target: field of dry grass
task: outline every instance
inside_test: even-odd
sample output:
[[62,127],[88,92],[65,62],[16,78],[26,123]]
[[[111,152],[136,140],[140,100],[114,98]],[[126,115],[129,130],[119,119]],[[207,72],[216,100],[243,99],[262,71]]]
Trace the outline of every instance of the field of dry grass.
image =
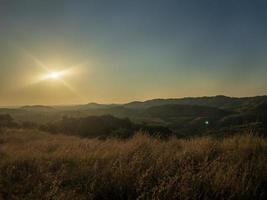
[[206,137],[184,140],[172,138],[167,141],[162,141],[140,133],[128,140],[122,140],[110,139],[106,140],[88,139],[82,139],[77,137],[58,135],[52,135],[32,130],[25,130],[5,129],[0,131],[0,199],[93,199],[180,199],[184,200],[195,199],[267,199],[267,140],[256,136],[246,135],[222,139],[215,139]]

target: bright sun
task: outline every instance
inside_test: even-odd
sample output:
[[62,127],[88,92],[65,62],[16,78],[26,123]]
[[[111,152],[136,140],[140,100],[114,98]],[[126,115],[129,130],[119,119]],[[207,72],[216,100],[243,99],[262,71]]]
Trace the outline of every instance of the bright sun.
[[52,79],[56,80],[57,79],[60,77],[60,73],[58,72],[52,72],[49,74],[49,78]]

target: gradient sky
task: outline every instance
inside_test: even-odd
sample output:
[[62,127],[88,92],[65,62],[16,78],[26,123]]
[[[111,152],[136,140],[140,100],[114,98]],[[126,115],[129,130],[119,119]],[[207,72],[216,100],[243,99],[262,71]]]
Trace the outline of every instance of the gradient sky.
[[[267,95],[267,0],[119,0],[23,0],[0,0],[0,105],[43,104],[71,104],[93,102],[105,103],[162,98],[192,96],[205,96],[221,94],[233,96]],[[39,77],[48,73],[45,68],[51,71],[71,70],[69,74],[61,78],[65,81],[55,80],[36,81]]]

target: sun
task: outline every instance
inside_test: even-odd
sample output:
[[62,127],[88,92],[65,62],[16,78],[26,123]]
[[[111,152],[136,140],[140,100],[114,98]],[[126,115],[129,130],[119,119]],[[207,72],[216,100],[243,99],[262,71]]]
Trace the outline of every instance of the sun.
[[59,80],[63,81],[63,79],[62,78],[67,74],[65,69],[65,71],[54,71],[56,70],[51,71],[53,70],[49,71],[40,78],[40,80],[44,80],[45,82],[45,80],[49,81],[54,80],[54,81]]
[[50,72],[49,74],[49,78],[55,80],[60,78],[60,73],[58,72],[53,71],[55,72]]

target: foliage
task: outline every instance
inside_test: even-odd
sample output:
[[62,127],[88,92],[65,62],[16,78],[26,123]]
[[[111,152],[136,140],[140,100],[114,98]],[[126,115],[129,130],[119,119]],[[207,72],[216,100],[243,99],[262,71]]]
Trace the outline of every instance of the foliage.
[[135,131],[141,129],[151,134],[157,132],[167,136],[171,132],[168,128],[157,126],[147,126],[135,124],[133,123],[127,118],[122,119],[114,117],[110,115],[105,115],[103,116],[90,116],[82,118],[63,117],[60,121],[54,123],[50,123],[43,126],[41,126],[41,130],[47,131],[53,133],[61,133],[80,136],[84,137],[88,137],[93,138],[91,137],[105,138],[110,137],[127,138],[133,135]]

